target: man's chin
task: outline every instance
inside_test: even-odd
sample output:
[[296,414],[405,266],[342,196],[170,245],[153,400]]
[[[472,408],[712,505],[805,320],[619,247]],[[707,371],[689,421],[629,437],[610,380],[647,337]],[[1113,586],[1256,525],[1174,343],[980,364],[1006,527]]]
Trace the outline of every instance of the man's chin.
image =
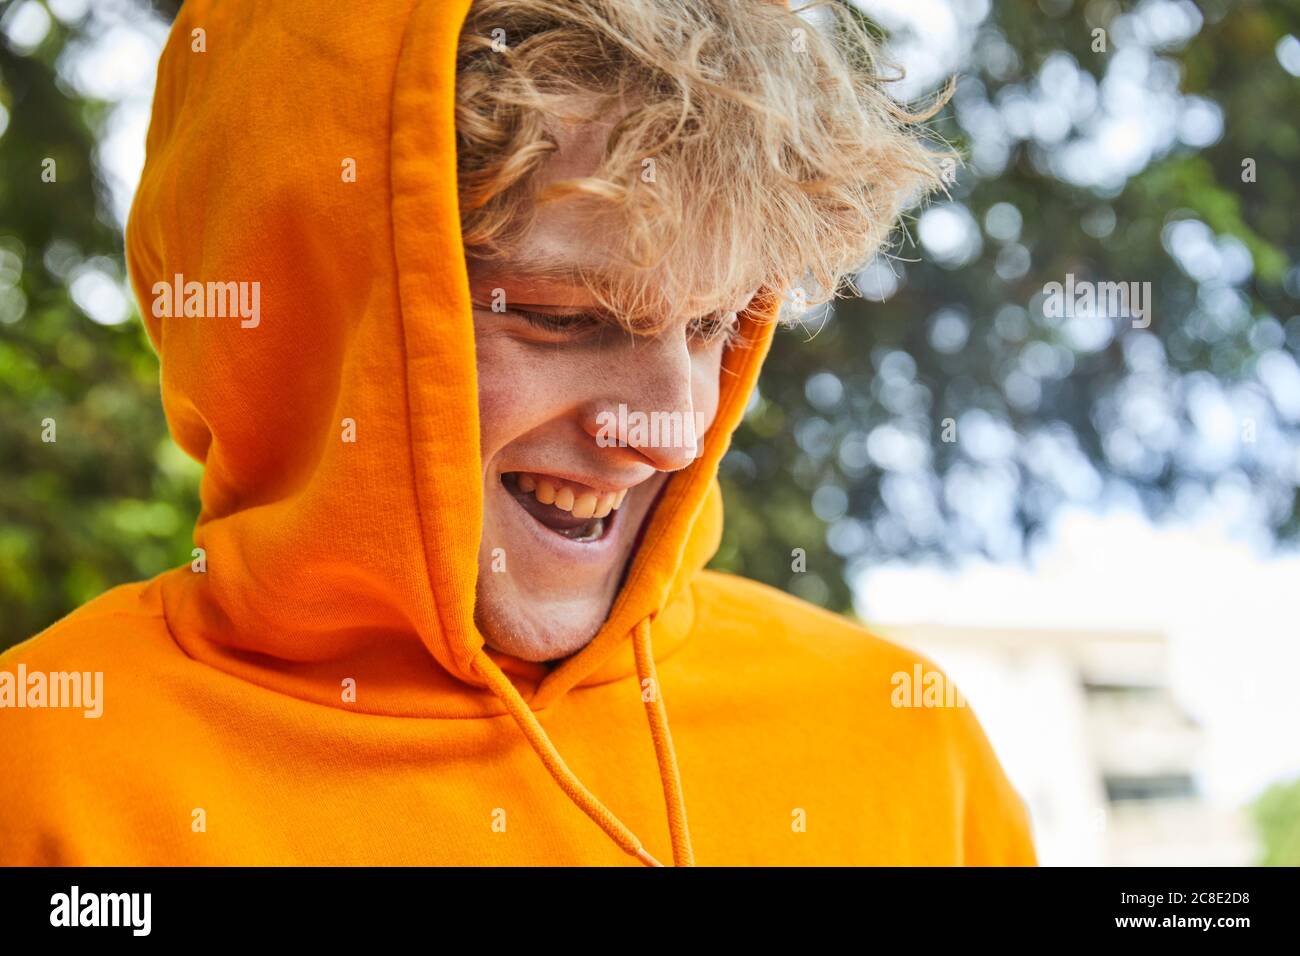
[[590,615],[570,619],[564,616],[557,616],[550,619],[540,619],[531,614],[520,614],[480,604],[475,613],[476,623],[488,646],[495,650],[526,661],[535,662],[555,661],[572,655],[587,645],[598,633],[605,617]]

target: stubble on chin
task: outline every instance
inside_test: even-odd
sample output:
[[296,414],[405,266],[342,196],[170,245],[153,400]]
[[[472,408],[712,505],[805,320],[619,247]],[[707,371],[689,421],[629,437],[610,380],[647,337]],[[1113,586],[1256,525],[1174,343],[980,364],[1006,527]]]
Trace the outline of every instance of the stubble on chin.
[[576,653],[588,644],[598,634],[602,621],[594,625],[565,623],[545,624],[510,609],[500,607],[496,601],[480,599],[476,604],[474,620],[487,646],[495,650],[527,661],[544,663],[557,662]]

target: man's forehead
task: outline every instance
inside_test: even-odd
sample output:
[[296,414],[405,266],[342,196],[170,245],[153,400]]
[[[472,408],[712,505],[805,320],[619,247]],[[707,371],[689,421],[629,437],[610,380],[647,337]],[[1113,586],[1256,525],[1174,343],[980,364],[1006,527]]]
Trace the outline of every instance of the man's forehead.
[[575,308],[593,306],[601,299],[618,304],[636,296],[648,310],[691,318],[717,311],[743,311],[758,291],[757,285],[738,295],[688,295],[675,292],[669,283],[646,282],[645,277],[614,266],[580,263],[570,257],[543,251],[523,251],[511,257],[493,260],[469,259],[470,286],[479,293],[500,287],[520,305],[547,305]]

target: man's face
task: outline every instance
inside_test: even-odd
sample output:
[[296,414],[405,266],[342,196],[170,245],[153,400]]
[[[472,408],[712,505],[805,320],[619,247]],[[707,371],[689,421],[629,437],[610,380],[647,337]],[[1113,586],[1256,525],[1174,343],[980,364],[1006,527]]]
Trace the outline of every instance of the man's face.
[[[544,207],[514,262],[468,262],[475,323],[484,493],[484,525],[479,557],[476,620],[489,646],[524,659],[544,662],[572,654],[590,641],[606,618],[643,528],[668,475],[692,463],[717,412],[725,329],[747,302],[681,302],[660,333],[636,335],[590,316],[600,305],[582,283],[529,273],[528,265],[538,260],[600,267],[607,244],[591,221],[567,200]],[[575,127],[542,173],[543,182],[588,173],[595,167],[603,134],[601,127]],[[635,427],[654,413],[691,426],[679,430]],[[625,408],[623,432],[618,424],[619,405]]]

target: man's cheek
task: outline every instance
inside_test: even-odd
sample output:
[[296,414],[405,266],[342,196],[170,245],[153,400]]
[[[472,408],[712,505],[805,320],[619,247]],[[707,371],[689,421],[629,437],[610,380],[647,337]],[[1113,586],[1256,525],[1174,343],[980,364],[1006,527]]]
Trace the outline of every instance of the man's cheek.
[[707,430],[716,416],[720,394],[721,354],[709,354],[707,358],[697,361],[692,367],[692,403],[696,414],[702,417],[703,427]]
[[494,380],[486,381],[480,376],[479,385],[479,413],[481,442],[484,453],[494,452],[507,442],[518,429],[515,420],[519,415],[521,399],[520,390],[509,388],[507,383]]
[[568,394],[561,378],[548,383],[544,378],[506,374],[485,378],[480,375],[479,390],[480,437],[484,457],[490,456],[511,442],[540,427],[560,413],[560,407],[556,402],[557,396]]

